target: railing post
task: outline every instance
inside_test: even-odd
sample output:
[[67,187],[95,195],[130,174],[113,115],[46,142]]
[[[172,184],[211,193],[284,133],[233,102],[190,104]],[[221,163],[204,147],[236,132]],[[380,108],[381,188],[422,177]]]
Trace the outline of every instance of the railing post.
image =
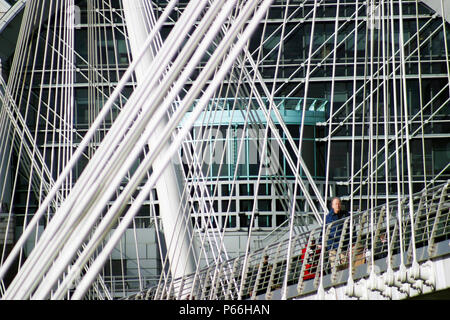
[[435,238],[440,218],[442,210],[446,200],[448,184],[446,184],[443,188],[441,192],[441,194],[438,206],[436,213],[434,222],[431,234],[429,241],[428,251],[428,255],[431,256],[434,254],[436,248],[435,243]]

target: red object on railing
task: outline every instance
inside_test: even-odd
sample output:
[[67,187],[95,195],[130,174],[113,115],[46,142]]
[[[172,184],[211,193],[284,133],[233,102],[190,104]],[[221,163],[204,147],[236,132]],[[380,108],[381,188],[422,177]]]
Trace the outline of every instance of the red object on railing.
[[[314,250],[310,249],[313,252],[310,252],[307,261],[305,265],[305,269],[304,273],[303,280],[306,280],[315,278],[316,270],[317,266],[316,257],[319,257],[320,253],[319,249]],[[301,254],[300,261],[303,263],[304,258],[306,253],[306,247],[302,249]]]

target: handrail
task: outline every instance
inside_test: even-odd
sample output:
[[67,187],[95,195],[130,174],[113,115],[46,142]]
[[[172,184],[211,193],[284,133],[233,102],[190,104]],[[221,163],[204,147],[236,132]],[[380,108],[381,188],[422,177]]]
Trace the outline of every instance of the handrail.
[[[304,283],[311,279],[318,281],[320,273],[320,251],[318,246],[321,236],[321,226],[310,231],[268,246],[254,251],[249,256],[249,264],[245,279],[241,279],[240,275],[242,271],[231,270],[230,266],[235,265],[237,270],[242,270],[243,264],[243,258],[239,257],[228,260],[216,267],[216,271],[226,275],[235,281],[222,281],[218,286],[208,284],[208,269],[201,270],[197,276],[197,282],[181,288],[181,296],[188,295],[197,290],[208,291],[203,296],[211,298],[223,299],[228,289],[235,293],[242,289],[242,298],[253,298],[259,294],[267,294],[281,287],[285,276],[287,250],[290,239],[294,245],[293,254],[290,261],[290,271],[288,275],[288,285],[296,285],[300,293],[304,288]],[[432,245],[435,239],[446,235],[447,229],[438,226],[449,222],[450,218],[449,208],[442,210],[443,205],[439,202],[445,201],[449,196],[441,197],[447,193],[450,181],[446,183],[415,194],[398,202],[390,202],[390,208],[392,212],[390,221],[386,221],[385,205],[380,205],[374,208],[353,214],[354,224],[352,259],[354,268],[364,264],[370,263],[367,253],[373,254],[378,259],[387,258],[387,244],[379,237],[389,228],[391,239],[391,256],[399,253],[398,240],[398,218],[395,213],[398,209],[398,204],[401,208],[406,208],[404,202],[408,200],[414,201],[414,206],[417,211],[415,219],[421,223],[414,223],[416,239],[408,239],[411,235],[411,227],[408,215],[404,216],[402,220],[403,235],[405,243],[416,241],[416,250],[424,246]],[[346,253],[350,250],[349,245],[349,217],[328,225],[325,236],[326,252],[325,271],[335,280],[338,272],[348,268],[348,257]],[[330,230],[334,227],[343,229],[340,237],[335,240],[340,242],[337,251],[336,264],[328,258],[328,244],[335,239],[330,237]],[[374,235],[378,235],[374,248],[370,248],[371,231],[369,227],[369,219],[371,210],[378,222]],[[171,286],[180,285],[182,279],[172,279]],[[432,240],[426,230],[433,226]],[[155,299],[170,298],[166,295],[154,296]],[[419,201],[422,201],[424,210],[418,210]],[[266,275],[269,265],[271,269],[271,277]],[[268,256],[267,264],[263,263],[266,255]],[[135,295],[128,297],[132,299],[138,297]],[[189,282],[186,276],[183,283]],[[138,296],[145,297],[145,293]],[[272,257],[281,257],[276,260]],[[406,248],[404,254],[410,249]],[[435,214],[440,209],[439,215]]]

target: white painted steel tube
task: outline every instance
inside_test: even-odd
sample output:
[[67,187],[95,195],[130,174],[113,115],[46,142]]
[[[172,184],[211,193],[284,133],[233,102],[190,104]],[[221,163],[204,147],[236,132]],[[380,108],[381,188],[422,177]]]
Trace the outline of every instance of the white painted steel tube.
[[[191,230],[187,232],[182,232],[182,225],[176,222],[180,220],[179,214],[186,214],[178,210],[181,200],[175,168],[172,162],[164,171],[156,186],[159,202],[160,212],[168,251],[169,261],[173,261],[177,258],[180,263],[177,264],[173,263],[170,264],[173,277],[180,277],[195,271],[195,251],[189,247]],[[143,0],[123,0],[123,6],[132,54],[138,53],[141,45],[149,35],[147,30],[151,30],[153,26],[148,24],[150,22],[145,20],[140,12],[143,10]],[[153,54],[150,49],[147,52],[136,68],[136,72],[138,85],[142,82],[146,72],[153,59]],[[159,123],[155,132],[162,132],[168,121],[166,115]],[[153,164],[153,170],[159,170],[161,160],[158,157]],[[154,142],[159,140],[153,138],[148,141],[149,150],[155,149]],[[174,235],[183,235],[182,239],[178,239],[177,244],[171,243]],[[166,154],[168,146],[165,145],[161,153]],[[184,227],[190,227],[190,224]]]
[[[224,65],[216,75],[215,80],[208,88],[198,103],[190,118],[186,123],[186,126],[182,128],[176,138],[171,145],[169,153],[164,156],[164,163],[167,165],[170,159],[176,152],[198,116],[208,102],[211,96],[218,85],[223,79],[247,40],[256,27],[262,16],[272,1],[268,0],[263,3],[255,16],[244,32],[242,39],[240,39],[228,57]],[[106,259],[110,251],[113,249],[114,241],[119,241],[117,236],[121,235],[136,212],[136,206],[134,205],[134,210],[130,209],[124,219],[115,232],[115,240],[107,243],[89,271],[78,286],[73,296],[73,299],[79,299],[83,296],[96,274],[103,264],[102,260]],[[145,185],[141,193],[136,201],[139,203],[158,178],[161,172],[155,172]],[[214,61],[210,61],[205,69],[210,69],[209,76],[213,65],[217,65],[219,57],[226,53],[222,47],[219,54]],[[201,88],[193,86],[194,90],[191,96],[187,100],[184,106],[185,107],[191,103]],[[242,23],[237,26],[233,25],[234,29],[227,37],[229,39],[233,37]],[[207,73],[202,82],[206,81],[208,75]],[[229,41],[223,41],[224,44]]]

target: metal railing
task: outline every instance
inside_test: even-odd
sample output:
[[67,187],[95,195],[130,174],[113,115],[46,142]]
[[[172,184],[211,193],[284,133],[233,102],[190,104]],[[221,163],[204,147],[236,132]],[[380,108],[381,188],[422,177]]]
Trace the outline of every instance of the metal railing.
[[[411,264],[413,249],[422,253],[417,259],[422,262],[443,253],[436,250],[436,244],[450,238],[450,204],[447,194],[450,180],[446,184],[434,187],[397,202],[390,202],[363,212],[353,213],[353,228],[350,229],[350,218],[345,218],[327,225],[325,235],[322,240],[322,227],[252,252],[248,255],[235,258],[180,279],[173,279],[168,284],[151,288],[137,295],[130,296],[129,299],[243,299],[255,299],[260,295],[269,300],[275,291],[283,287],[286,279],[288,286],[293,286],[297,289],[287,297],[288,299],[317,292],[320,276],[327,276],[328,281],[323,284],[326,289],[338,285],[341,280],[337,275],[342,271],[351,269],[355,279],[366,277],[373,262],[383,261],[386,265],[388,257],[393,269],[399,268],[402,255],[406,264]],[[414,217],[412,224],[409,213],[409,201],[413,201]],[[323,250],[323,264],[320,262]],[[289,266],[286,265],[289,256]]]

